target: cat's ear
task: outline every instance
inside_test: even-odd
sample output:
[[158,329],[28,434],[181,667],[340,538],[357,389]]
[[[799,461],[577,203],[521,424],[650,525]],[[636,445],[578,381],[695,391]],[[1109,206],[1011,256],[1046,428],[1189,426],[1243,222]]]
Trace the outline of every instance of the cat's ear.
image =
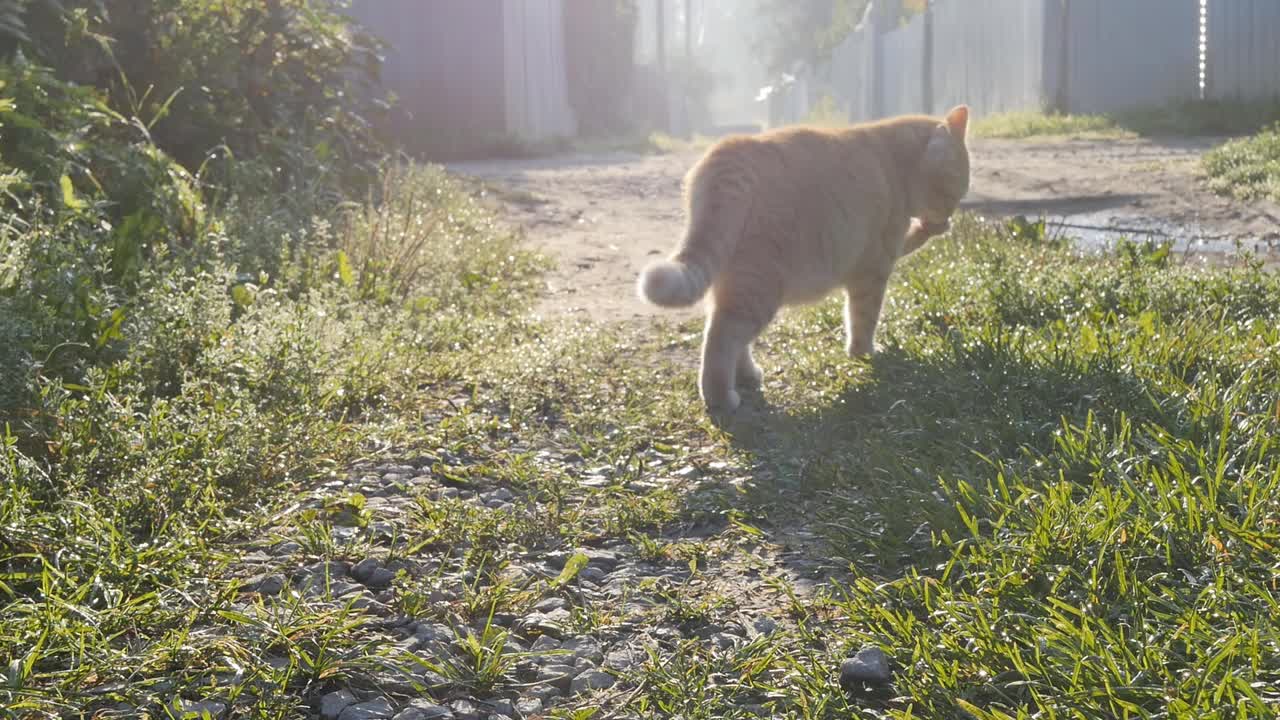
[[966,138],[969,118],[969,110],[968,106],[962,104],[955,107],[945,116],[945,122],[952,135],[961,139]]

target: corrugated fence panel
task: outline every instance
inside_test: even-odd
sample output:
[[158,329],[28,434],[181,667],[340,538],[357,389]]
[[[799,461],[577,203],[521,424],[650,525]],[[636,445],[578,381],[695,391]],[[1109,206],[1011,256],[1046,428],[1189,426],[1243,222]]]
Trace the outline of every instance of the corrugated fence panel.
[[916,16],[910,23],[883,36],[883,79],[881,87],[882,99],[881,116],[891,116],[925,112],[925,105],[924,63],[926,57],[925,40],[925,22],[923,16]]
[[1206,97],[1212,99],[1265,100],[1280,97],[1280,3],[1275,0],[1208,0],[1206,64]]
[[563,9],[561,0],[504,0],[504,23],[507,130],[530,140],[573,135],[576,131],[576,122],[568,100],[563,33]]
[[494,31],[502,21],[500,0],[473,0],[463,3],[423,3],[418,0],[355,0],[350,14],[389,44],[383,71],[384,84],[400,98],[392,130],[408,142],[426,134],[465,135],[497,134],[505,131],[504,80],[502,36]]
[[1067,20],[1068,58],[1067,95],[1070,112],[1098,113],[1153,106],[1198,98],[1198,54],[1199,14],[1198,0],[1070,0]]
[[[1052,94],[1046,79],[1045,42],[1046,3],[1059,0],[938,0],[933,4],[934,20],[932,70],[935,110],[944,110],[958,103],[967,103],[979,114],[1028,109],[1041,109]],[[895,71],[889,70],[891,80]]]

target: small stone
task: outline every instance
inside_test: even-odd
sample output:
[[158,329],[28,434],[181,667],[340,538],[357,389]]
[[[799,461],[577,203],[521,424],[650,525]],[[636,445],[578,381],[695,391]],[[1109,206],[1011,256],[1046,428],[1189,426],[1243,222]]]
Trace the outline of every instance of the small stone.
[[346,580],[338,580],[330,583],[328,587],[328,592],[331,597],[337,598],[341,598],[348,595],[367,592],[363,586],[359,584],[345,581]]
[[567,601],[559,597],[548,597],[534,605],[533,610],[537,612],[544,613],[562,609],[567,609],[568,605]]
[[542,702],[544,707],[551,705],[556,699],[563,696],[563,691],[552,685],[544,685],[539,687],[535,687],[527,691],[530,696]]
[[457,700],[449,705],[455,720],[480,720],[480,713],[473,702],[466,700]]
[[450,687],[451,683],[447,678],[435,671],[425,668],[418,671],[414,674],[415,681],[420,685],[433,693]]
[[494,714],[507,717],[512,717],[516,715],[516,709],[514,704],[509,700],[499,699],[490,701],[487,703]]
[[347,690],[340,690],[340,691],[328,693],[321,698],[320,716],[324,720],[336,720],[345,709],[355,703],[355,698],[351,692]]
[[778,625],[776,621],[766,616],[761,616],[753,621],[752,627],[759,635],[766,636],[771,635],[777,631]]
[[728,650],[736,646],[742,639],[726,632],[719,632],[714,634],[710,637],[710,641],[718,650]]
[[438,705],[422,699],[411,700],[408,706],[395,716],[392,720],[452,720],[453,714],[449,708]]
[[227,705],[223,702],[211,700],[203,700],[192,703],[182,703],[180,717],[186,718],[190,718],[198,720],[207,717],[216,720],[223,717],[227,711]]
[[544,707],[542,700],[536,697],[530,697],[526,698],[520,698],[515,705],[515,709],[519,717],[532,717],[541,713]]
[[542,635],[535,641],[531,647],[531,651],[538,653],[546,653],[560,649],[561,642],[547,635]]
[[571,651],[575,658],[589,661],[593,667],[603,662],[604,657],[599,644],[595,639],[587,636],[581,636],[565,640],[560,649]]
[[351,576],[358,582],[365,583],[374,571],[381,567],[381,563],[376,558],[366,558],[352,566],[350,572]]
[[350,566],[348,563],[339,561],[322,561],[313,564],[306,569],[306,574],[322,579],[326,578],[333,579],[347,577]]
[[302,552],[302,547],[298,542],[289,541],[277,545],[272,552],[278,556],[290,556]]
[[597,567],[607,573],[615,570],[619,563],[619,557],[617,553],[609,550],[589,550],[584,553],[588,558],[588,566]]
[[565,550],[558,550],[545,553],[542,558],[553,568],[558,571],[563,569],[569,558],[573,556],[573,552]]
[[433,643],[442,645],[446,645],[452,642],[455,638],[453,631],[448,626],[438,623],[419,623],[414,631],[414,637],[425,643]]
[[286,583],[286,578],[281,574],[265,574],[256,576],[246,579],[241,588],[244,592],[255,592],[264,595],[276,595],[283,589]]
[[539,672],[537,678],[539,683],[553,687],[562,692],[569,692],[576,672],[573,667],[562,664],[544,666]]
[[888,658],[884,652],[875,646],[867,646],[858,651],[855,656],[844,661],[841,666],[840,679],[841,685],[847,688],[862,685],[884,685],[890,683],[892,679]]
[[574,678],[571,684],[571,690],[572,694],[579,694],[590,691],[609,689],[616,683],[616,678],[610,674],[596,670],[590,670],[583,673]]
[[606,668],[618,671],[628,671],[644,661],[646,655],[642,650],[628,646],[613,649],[605,656],[603,664]]
[[499,627],[509,628],[515,624],[519,618],[515,615],[511,613],[493,613],[491,620],[492,624]]
[[378,604],[375,599],[369,591],[362,588],[357,592],[349,592],[342,595],[339,599],[341,604],[349,604],[356,609],[365,610]]
[[589,565],[581,570],[578,575],[579,579],[590,582],[597,585],[603,583],[607,578],[606,572],[600,568]]
[[557,638],[563,637],[567,625],[571,622],[572,618],[571,612],[563,608],[546,613],[535,613],[525,617],[519,624],[520,629],[526,632],[532,631]]
[[386,568],[377,568],[364,583],[368,587],[378,589],[390,587],[396,577],[396,573]]
[[496,502],[503,503],[511,503],[515,498],[514,492],[506,488],[499,488],[490,492],[481,495],[481,499],[486,503]]
[[392,717],[393,709],[387,698],[376,698],[375,700],[351,705],[344,709],[339,716],[338,720],[387,720]]

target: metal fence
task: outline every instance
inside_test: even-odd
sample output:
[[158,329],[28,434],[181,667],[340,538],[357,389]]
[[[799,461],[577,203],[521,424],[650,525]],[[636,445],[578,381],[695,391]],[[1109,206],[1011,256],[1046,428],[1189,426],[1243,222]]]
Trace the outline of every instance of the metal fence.
[[1275,0],[1209,0],[1206,19],[1207,31],[1205,97],[1211,99],[1242,100],[1272,100],[1280,98],[1280,3]]
[[[1202,98],[1200,62],[1206,63],[1203,97],[1251,100],[1276,99],[1280,94],[1280,0],[1205,0],[1204,15],[1201,0],[933,0],[927,12],[900,23],[900,0],[878,0],[857,29],[823,63],[804,72],[772,102],[774,124],[799,121],[825,95],[853,121],[917,112],[937,112],[959,103],[967,103],[979,114],[1020,110],[1048,110],[1076,113],[1106,113],[1159,106]],[[1201,47],[1201,32],[1207,27],[1206,45]]]
[[577,121],[568,101],[561,0],[353,0],[350,13],[389,44],[383,68],[384,83],[399,99],[393,130],[400,137],[428,136],[459,143],[501,135],[540,139],[574,135]]

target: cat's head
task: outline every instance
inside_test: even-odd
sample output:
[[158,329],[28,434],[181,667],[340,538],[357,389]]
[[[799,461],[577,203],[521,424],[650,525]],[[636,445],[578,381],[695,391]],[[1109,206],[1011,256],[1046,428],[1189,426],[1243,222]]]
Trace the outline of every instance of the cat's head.
[[934,128],[921,161],[919,204],[918,215],[927,223],[944,223],[955,211],[961,200],[968,193],[970,178],[969,157],[966,140],[969,116],[969,108],[965,105],[959,105],[951,110]]

